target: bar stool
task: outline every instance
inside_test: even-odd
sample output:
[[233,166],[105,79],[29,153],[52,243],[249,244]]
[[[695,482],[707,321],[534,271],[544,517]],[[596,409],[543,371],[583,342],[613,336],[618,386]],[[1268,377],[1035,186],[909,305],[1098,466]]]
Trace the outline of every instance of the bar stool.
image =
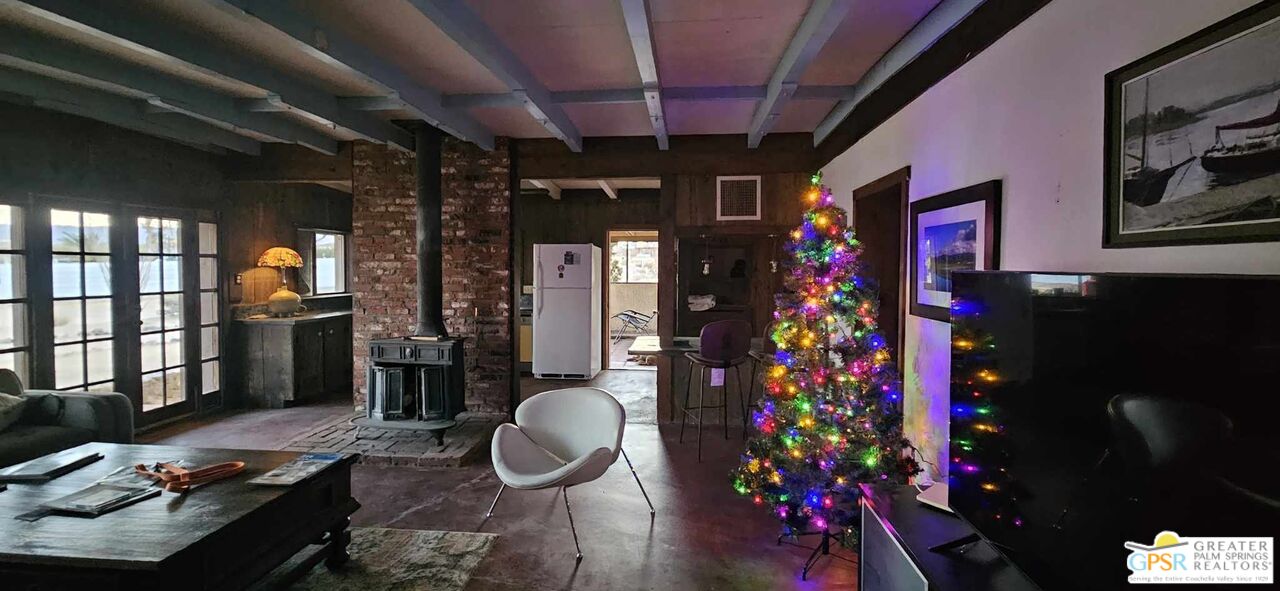
[[[699,339],[699,352],[687,352],[685,356],[691,363],[686,389],[685,401],[682,408],[680,440],[682,444],[686,418],[696,418],[698,428],[698,460],[701,461],[703,413],[706,409],[721,409],[725,438],[728,439],[727,396],[728,369],[738,367],[749,359],[751,332],[750,324],[743,320],[724,320],[709,323],[702,328]],[[706,369],[726,369],[725,381],[720,385],[722,397],[720,404],[706,405],[704,401]],[[690,406],[691,383],[694,364],[699,367],[700,376],[699,399],[697,406]],[[741,375],[737,380],[739,393],[741,398]]]
[[751,360],[751,382],[747,393],[743,400],[742,414],[743,428],[743,438],[746,439],[749,422],[749,409],[760,409],[760,404],[754,401],[754,390],[757,383],[761,383],[763,392],[763,383],[759,376],[759,369],[768,367],[775,359],[777,349],[776,344],[771,337],[776,322],[770,322],[765,328],[763,336],[762,346],[760,350],[752,349],[749,353]]

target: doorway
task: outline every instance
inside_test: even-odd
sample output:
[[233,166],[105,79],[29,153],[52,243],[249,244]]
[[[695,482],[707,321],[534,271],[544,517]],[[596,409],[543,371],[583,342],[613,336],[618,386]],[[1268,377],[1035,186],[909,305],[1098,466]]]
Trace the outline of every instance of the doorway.
[[612,229],[608,231],[606,315],[608,335],[606,347],[607,368],[621,370],[657,371],[658,259],[658,231],[654,229]]
[[905,295],[908,195],[910,168],[906,167],[854,190],[851,214],[856,236],[863,245],[863,261],[866,266],[866,272],[878,285],[881,312],[879,324],[885,341],[892,345],[892,362],[901,363],[906,305]]

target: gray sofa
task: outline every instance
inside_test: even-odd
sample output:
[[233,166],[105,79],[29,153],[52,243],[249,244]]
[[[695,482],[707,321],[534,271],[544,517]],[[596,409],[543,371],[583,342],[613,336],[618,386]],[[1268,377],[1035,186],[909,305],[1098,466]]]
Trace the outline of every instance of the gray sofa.
[[[21,416],[15,424],[0,432],[0,467],[8,466],[92,441],[123,443],[133,443],[133,407],[125,395],[117,393],[62,392],[39,390],[24,390],[19,394],[26,399]],[[0,382],[7,382],[7,393],[13,394],[13,385],[17,377],[10,374],[0,377]]]

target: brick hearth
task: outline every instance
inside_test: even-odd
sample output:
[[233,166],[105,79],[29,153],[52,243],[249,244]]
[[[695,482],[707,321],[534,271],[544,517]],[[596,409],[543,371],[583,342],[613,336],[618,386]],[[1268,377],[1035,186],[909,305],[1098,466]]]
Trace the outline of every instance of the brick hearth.
[[357,428],[349,422],[352,417],[364,415],[354,413],[309,432],[285,446],[284,451],[324,453],[361,453],[360,463],[374,465],[434,467],[457,467],[471,464],[485,457],[494,431],[506,418],[502,414],[463,413],[457,417],[458,425],[446,432],[443,447],[437,445],[430,434],[420,431],[361,428],[357,439]]

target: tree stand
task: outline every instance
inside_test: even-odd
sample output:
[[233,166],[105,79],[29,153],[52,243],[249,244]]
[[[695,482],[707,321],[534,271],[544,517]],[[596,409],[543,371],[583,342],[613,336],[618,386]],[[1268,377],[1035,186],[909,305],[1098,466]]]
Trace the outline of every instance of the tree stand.
[[[777,544],[782,545],[786,537],[797,538],[807,536],[822,536],[818,546],[811,548],[812,552],[806,561],[802,571],[802,580],[807,580],[807,576],[810,571],[817,563],[824,556],[854,564],[858,564],[854,560],[831,552],[831,541],[834,539],[838,541],[843,539],[842,534],[833,534],[827,530],[808,532],[785,532],[778,537]],[[794,542],[786,541],[787,544],[803,548],[810,549],[810,547]]]

